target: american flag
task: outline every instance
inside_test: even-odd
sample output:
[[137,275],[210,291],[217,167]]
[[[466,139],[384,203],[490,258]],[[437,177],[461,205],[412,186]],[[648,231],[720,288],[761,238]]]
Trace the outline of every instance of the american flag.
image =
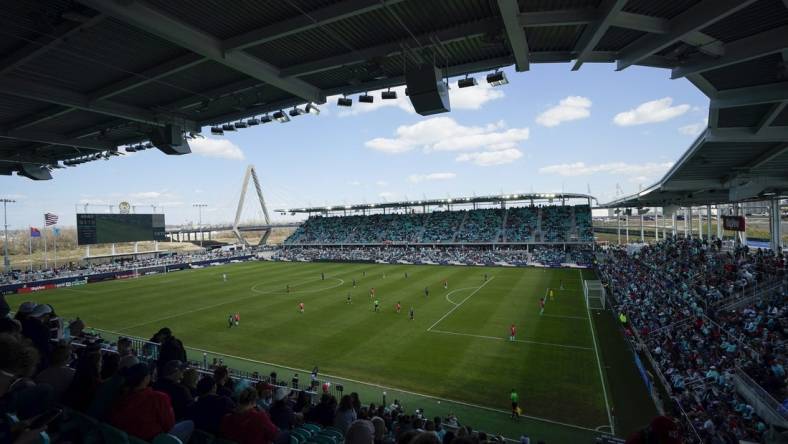
[[58,216],[52,213],[45,213],[44,217],[46,226],[49,226],[57,224],[58,220]]

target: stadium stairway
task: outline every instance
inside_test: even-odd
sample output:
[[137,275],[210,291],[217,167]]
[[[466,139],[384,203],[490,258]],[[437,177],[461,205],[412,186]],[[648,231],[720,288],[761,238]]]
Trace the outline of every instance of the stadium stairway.
[[580,237],[577,228],[576,216],[575,207],[571,205],[570,210],[570,228],[569,235],[570,233],[569,239],[571,239],[573,235],[575,237],[574,238],[579,240]]
[[495,243],[502,242],[506,242],[506,225],[508,217],[509,209],[507,208],[503,212],[499,234],[496,238]]
[[462,232],[463,229],[468,219],[470,212],[466,211],[463,217],[462,221],[459,225],[457,229],[454,233],[451,240],[452,243],[456,242],[457,237],[460,232]]
[[538,237],[539,241],[543,242],[544,240],[544,235],[542,231],[542,220],[543,214],[542,207],[538,207],[537,221],[536,229],[533,236],[535,241],[536,240],[538,235]]

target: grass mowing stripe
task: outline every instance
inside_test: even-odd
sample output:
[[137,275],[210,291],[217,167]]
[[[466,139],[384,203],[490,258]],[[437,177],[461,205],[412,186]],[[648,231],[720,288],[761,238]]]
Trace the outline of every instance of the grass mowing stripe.
[[[592,350],[592,347],[585,347],[581,346],[569,345],[550,343],[541,342],[537,341],[523,340],[513,340],[516,342],[539,345],[566,348],[586,350]],[[501,337],[471,334],[467,333],[454,332],[432,329],[434,330],[427,330],[432,333],[438,333],[462,336],[473,337],[482,339],[501,340],[505,340],[505,338]]]
[[[593,342],[593,347],[596,359],[601,383],[602,383],[603,392],[605,403],[611,434],[615,435],[615,429],[612,418],[609,402],[606,383],[601,364],[598,351],[596,334],[593,325],[590,308],[586,302],[586,309],[588,313],[588,320]],[[582,282],[582,271],[580,271],[580,277]]]
[[491,277],[475,290],[468,296],[459,303],[457,304],[439,319],[426,330],[429,331],[438,324],[455,310],[458,308],[471,297],[484,287],[487,283],[491,282],[495,276]]
[[[198,312],[249,299],[259,297],[260,294],[277,294],[273,291],[269,292],[255,290],[256,285],[251,288],[251,291],[256,294],[249,295],[242,297],[228,300],[215,304],[177,313],[169,316],[151,320],[130,326],[124,327],[119,329],[120,332],[162,321],[171,319]],[[325,279],[338,280],[339,284],[330,287],[307,290],[295,290],[290,293],[306,293],[317,292],[336,288],[344,284],[344,280],[330,277]],[[293,285],[291,288],[318,280],[322,280],[318,278],[306,281],[300,284]]]

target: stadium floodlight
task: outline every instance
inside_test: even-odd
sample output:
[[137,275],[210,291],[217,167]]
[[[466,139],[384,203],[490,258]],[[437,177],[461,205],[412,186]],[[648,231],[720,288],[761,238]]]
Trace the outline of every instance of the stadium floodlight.
[[154,148],[154,145],[150,142],[148,142],[144,144],[144,148],[146,149],[150,149]]
[[249,126],[255,126],[260,124],[260,120],[256,118],[251,118],[247,120],[246,123]]
[[472,87],[477,85],[477,81],[476,78],[467,76],[463,79],[458,80],[458,86],[459,88],[463,88]]
[[338,106],[349,107],[353,106],[352,105],[352,98],[342,97],[337,99],[337,104]]
[[223,131],[227,132],[236,131],[236,129],[234,125],[232,124],[223,124],[222,127]]
[[367,93],[366,93],[362,95],[360,95],[358,99],[359,103],[373,103],[375,98]]
[[272,118],[267,114],[263,116],[261,116],[260,121],[262,124],[269,123],[272,121]]
[[219,126],[213,126],[210,131],[212,135],[223,135],[224,133],[223,129]]
[[305,108],[307,113],[314,115],[318,115],[320,114],[320,110],[317,106],[312,103],[308,103]]
[[381,94],[381,99],[384,100],[393,100],[397,99],[397,95],[396,91],[391,91],[390,87],[387,91],[383,91]]
[[503,71],[495,71],[495,72],[487,75],[486,79],[488,84],[494,87],[509,84],[508,79]]
[[133,146],[126,146],[125,149],[126,152],[136,152],[136,148]]
[[281,110],[279,110],[273,114],[273,119],[281,123],[285,123],[290,121],[290,117],[285,113]]
[[299,108],[296,106],[295,105],[293,109],[289,111],[289,115],[293,117],[297,117],[301,115],[306,114],[306,111],[303,109]]
[[244,129],[248,127],[247,123],[244,121],[239,121],[234,124],[234,126],[238,129]]

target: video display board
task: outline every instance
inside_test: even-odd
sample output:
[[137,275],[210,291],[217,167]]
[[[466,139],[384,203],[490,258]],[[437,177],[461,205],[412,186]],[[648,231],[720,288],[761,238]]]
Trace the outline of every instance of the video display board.
[[165,240],[165,219],[164,214],[98,214],[85,213],[77,215],[77,236],[79,245],[86,245],[142,241]]

